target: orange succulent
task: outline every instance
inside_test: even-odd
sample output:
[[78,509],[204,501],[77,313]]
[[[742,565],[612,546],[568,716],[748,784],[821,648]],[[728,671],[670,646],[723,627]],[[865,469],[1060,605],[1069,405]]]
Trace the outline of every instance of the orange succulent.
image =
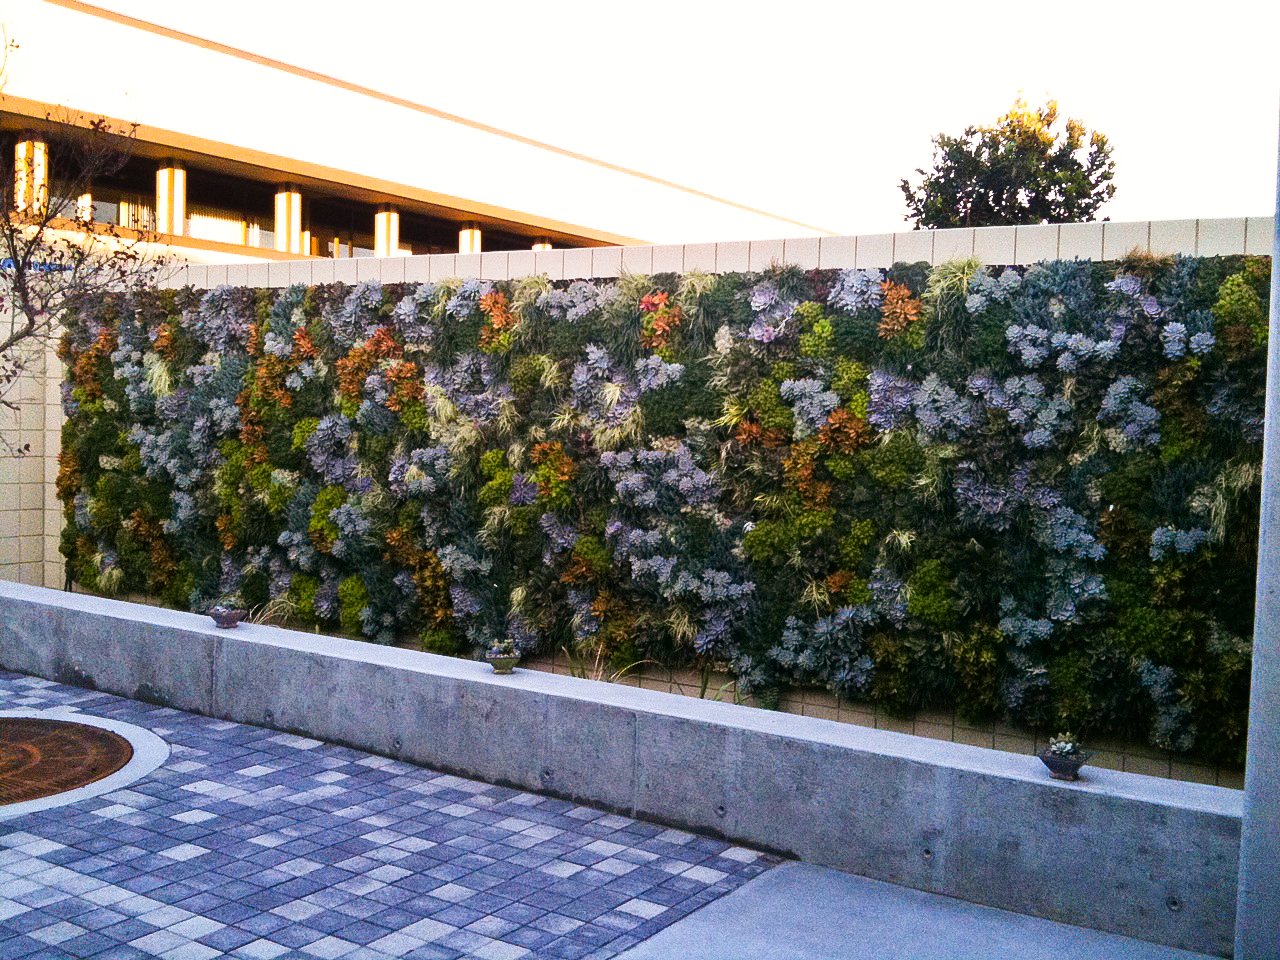
[[910,325],[919,319],[921,310],[921,302],[912,295],[909,287],[886,279],[882,284],[883,295],[882,318],[878,331],[880,338],[891,339],[906,331]]
[[846,408],[841,408],[834,411],[829,415],[827,424],[818,432],[819,442],[829,450],[842,453],[853,453],[856,449],[869,443],[873,437],[873,430],[864,418],[859,417]]
[[750,420],[744,420],[739,423],[735,436],[736,441],[744,448],[758,444],[767,448],[777,447],[786,444],[787,436],[784,431],[774,428],[765,428],[757,422]]
[[516,327],[519,322],[519,316],[510,310],[506,296],[503,292],[494,291],[483,296],[480,301],[480,310],[490,318],[480,333],[480,347],[492,347],[502,343],[502,335]]
[[379,360],[400,358],[404,349],[394,338],[389,328],[381,326],[368,341],[355,347],[344,357],[337,362],[339,390],[344,399],[357,404],[361,399],[365,380]]
[[784,476],[786,480],[800,495],[806,506],[815,509],[825,509],[832,492],[831,484],[816,479],[818,443],[814,438],[807,438],[793,444],[790,456],[783,462]]

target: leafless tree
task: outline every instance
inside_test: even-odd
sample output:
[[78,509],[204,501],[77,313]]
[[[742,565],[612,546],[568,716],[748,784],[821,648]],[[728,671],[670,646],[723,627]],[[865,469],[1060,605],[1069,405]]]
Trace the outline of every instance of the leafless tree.
[[[6,395],[38,355],[59,335],[59,323],[66,312],[108,294],[154,284],[166,262],[154,234],[94,221],[90,198],[94,185],[118,172],[132,156],[137,126],[122,128],[104,119],[55,110],[25,132],[4,131],[0,138],[0,156],[15,158],[11,175],[0,166],[0,365],[0,408],[18,408]],[[16,45],[6,39],[0,69],[0,99],[3,103],[3,65]]]

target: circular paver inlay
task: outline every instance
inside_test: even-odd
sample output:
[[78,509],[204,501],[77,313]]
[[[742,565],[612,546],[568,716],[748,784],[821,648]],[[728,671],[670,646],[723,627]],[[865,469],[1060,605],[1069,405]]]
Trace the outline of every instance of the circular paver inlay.
[[133,756],[133,748],[127,739],[107,729],[69,721],[27,717],[0,717],[0,805],[39,799],[84,786],[102,779],[123,768]]

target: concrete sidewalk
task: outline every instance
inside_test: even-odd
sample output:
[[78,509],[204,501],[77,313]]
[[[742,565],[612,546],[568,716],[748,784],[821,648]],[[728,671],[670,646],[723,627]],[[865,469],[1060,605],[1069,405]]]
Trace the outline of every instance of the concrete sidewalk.
[[805,864],[786,862],[619,955],[618,960],[909,960],[992,960],[999,957],[1031,960],[1197,960],[1206,956],[985,907]]

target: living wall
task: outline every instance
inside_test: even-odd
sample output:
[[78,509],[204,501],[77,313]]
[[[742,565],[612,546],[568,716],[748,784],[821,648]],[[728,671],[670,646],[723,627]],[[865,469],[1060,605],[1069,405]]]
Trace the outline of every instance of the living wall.
[[590,282],[525,281],[166,291],[90,303],[67,320],[64,442],[57,488],[67,511],[62,547],[74,579],[97,592],[142,591],[197,610],[229,595],[255,606],[276,598],[304,622],[444,653],[471,654],[506,636],[524,651],[565,648],[625,665],[641,659],[732,669],[743,688],[767,702],[786,684],[813,683],[899,711],[953,702],[965,715],[1147,738],[1159,746],[1232,760],[1242,756],[1248,684],[1261,452],[1269,261],[1260,258],[1162,259],[1135,256],[1121,263],[1048,262],[1025,269],[897,264],[894,269],[636,277]]

